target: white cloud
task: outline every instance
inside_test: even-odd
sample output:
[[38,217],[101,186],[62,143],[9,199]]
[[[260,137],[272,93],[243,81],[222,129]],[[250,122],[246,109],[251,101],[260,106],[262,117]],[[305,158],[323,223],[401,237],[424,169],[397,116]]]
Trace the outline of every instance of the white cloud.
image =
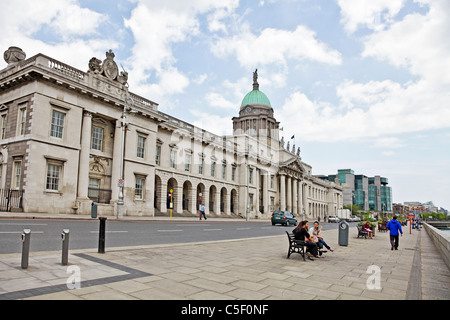
[[270,28],[263,29],[259,35],[254,34],[249,27],[244,25],[242,32],[231,37],[219,39],[216,43],[212,45],[212,50],[215,55],[222,58],[232,55],[235,55],[238,61],[243,67],[250,68],[256,65],[258,66],[272,64],[286,66],[289,60],[293,60],[300,61],[306,59],[313,61],[335,65],[341,64],[342,60],[341,55],[338,51],[328,48],[326,44],[317,40],[315,32],[308,28],[300,25],[293,31]]
[[373,30],[379,30],[384,28],[399,12],[407,0],[375,0],[377,1],[369,0],[338,0],[338,3],[341,9],[341,22],[348,33],[354,33],[361,25]]
[[[200,34],[200,27],[199,14],[209,14],[210,29],[216,30],[223,29],[219,22],[231,13],[239,2],[235,0],[222,1],[204,0],[194,2],[190,1],[180,1],[170,0],[166,1],[146,0],[139,0],[129,19],[124,20],[125,27],[129,28],[133,34],[135,42],[132,51],[132,55],[128,60],[131,67],[130,87],[141,95],[150,96],[154,99],[158,99],[161,104],[170,103],[171,99],[170,95],[181,93],[190,85],[190,79],[176,67],[177,60],[172,49],[175,44],[189,41],[191,38]],[[169,83],[163,83],[164,79],[169,78],[175,82]],[[161,82],[150,85],[146,83],[155,83],[155,79]]]
[[445,85],[450,84],[450,76],[449,72],[442,72],[442,70],[450,70],[450,43],[448,35],[448,30],[450,30],[450,2],[445,0],[435,0],[430,3],[429,11],[426,15],[416,14],[409,14],[403,20],[393,23],[388,29],[373,33],[365,41],[364,46],[363,57],[373,57],[382,61],[386,61],[395,66],[409,70],[413,75],[417,75],[434,86]]
[[[341,141],[363,139],[375,140],[375,146],[393,144],[398,147],[402,147],[403,143],[392,135],[404,133],[425,131],[450,127],[450,108],[450,74],[442,70],[450,70],[450,46],[446,30],[450,30],[450,3],[445,0],[431,1],[429,11],[423,15],[415,13],[406,15],[402,20],[393,22],[385,28],[375,31],[363,39],[364,50],[361,56],[374,58],[387,62],[396,67],[405,69],[411,73],[411,80],[405,83],[399,83],[389,79],[381,81],[369,81],[365,83],[357,83],[348,79],[340,83],[335,90],[339,101],[334,106],[320,101],[311,101],[303,92],[294,92],[285,102],[278,117],[284,122],[283,126],[294,128],[305,141]],[[371,6],[373,12],[378,12],[381,8],[386,9],[380,1],[377,11]],[[350,1],[340,1],[341,5],[345,2],[350,5]],[[391,6],[389,12],[397,12]]]
[[[197,109],[194,109],[190,111],[196,120],[193,123],[196,127],[201,128],[217,135],[231,135],[232,133],[231,119],[228,117],[221,117],[215,114],[211,114]],[[227,125],[223,126],[225,122]]]
[[210,93],[206,94],[205,99],[207,103],[208,106],[223,109],[231,110],[236,110],[236,104],[235,104],[227,99],[221,94],[217,93]]
[[[116,42],[104,38],[100,39],[93,37],[99,34],[98,29],[102,23],[108,20],[106,16],[89,9],[81,7],[77,0],[24,0],[19,3],[12,1],[0,1],[0,29],[2,33],[0,40],[0,47],[5,49],[11,46],[19,46],[26,52],[28,57],[38,53],[43,53],[82,69],[87,69],[87,62],[93,55],[104,54],[106,48],[114,49],[118,46]],[[47,37],[46,41],[36,40],[37,32],[45,32]]]

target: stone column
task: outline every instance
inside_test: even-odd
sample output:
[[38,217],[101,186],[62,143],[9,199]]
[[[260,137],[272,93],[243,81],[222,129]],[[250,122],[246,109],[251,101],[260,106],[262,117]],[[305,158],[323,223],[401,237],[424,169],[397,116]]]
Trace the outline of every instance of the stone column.
[[159,190],[157,190],[157,195],[161,213],[167,213],[167,182],[165,179],[161,179],[161,184]]
[[202,194],[202,202],[205,207],[205,214],[209,214],[209,196],[210,198],[209,187],[207,186],[205,186],[205,189],[203,193]]
[[78,180],[78,199],[83,200],[88,200],[89,173],[89,165],[90,147],[91,135],[92,119],[92,115],[90,112],[84,111],[83,116],[82,125],[81,142],[80,159],[79,163]]
[[174,195],[173,202],[173,212],[180,213],[184,212],[183,211],[182,205],[183,193],[183,187],[179,182],[175,188],[174,187],[173,193],[174,191],[173,197]]
[[214,212],[215,214],[219,215],[221,214],[220,209],[220,192],[217,188],[214,195]]
[[188,201],[189,199],[188,211],[193,214],[198,213],[196,209],[196,207],[198,200],[198,195],[196,194],[197,190],[197,189],[192,186],[189,186],[189,194]]
[[229,215],[231,214],[231,201],[230,203],[231,198],[230,194],[227,190],[224,196],[224,214]]
[[280,201],[280,209],[278,210],[285,211],[286,209],[286,184],[285,177],[284,175],[280,175],[280,195],[279,193]]
[[259,198],[260,200],[260,194],[259,196],[260,190],[259,186],[260,178],[260,170],[256,168],[255,169],[255,199],[254,200],[256,204],[255,207],[255,217],[259,217],[260,213],[259,209],[260,203]]
[[303,199],[302,201],[303,191],[302,193],[303,184],[301,180],[299,180],[298,183],[297,199],[298,201],[298,212],[300,217],[302,217],[303,211]]
[[293,179],[293,189],[292,193],[293,201],[292,212],[294,215],[298,215],[298,209],[297,202],[298,204],[297,197],[298,194],[297,189],[298,181],[297,179]]
[[291,177],[288,176],[287,179],[287,211],[291,211],[292,213],[292,181]]
[[267,172],[266,171],[263,177],[263,198],[264,214],[268,214],[269,212],[269,195],[268,191],[269,181],[269,173]]

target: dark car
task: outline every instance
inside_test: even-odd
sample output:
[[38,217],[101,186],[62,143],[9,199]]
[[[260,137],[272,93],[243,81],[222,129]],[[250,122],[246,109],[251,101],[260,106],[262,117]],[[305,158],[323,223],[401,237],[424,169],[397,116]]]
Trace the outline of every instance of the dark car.
[[287,211],[274,211],[271,217],[271,219],[272,225],[279,224],[286,225],[284,226],[293,225],[297,225],[297,219],[291,212]]

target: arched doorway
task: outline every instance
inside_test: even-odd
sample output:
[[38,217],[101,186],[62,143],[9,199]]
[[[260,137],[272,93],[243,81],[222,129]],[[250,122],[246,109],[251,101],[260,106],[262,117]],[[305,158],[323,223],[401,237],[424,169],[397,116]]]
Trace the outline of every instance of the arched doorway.
[[177,182],[174,178],[170,178],[168,181],[167,186],[167,195],[166,208],[169,209],[173,209],[175,208],[175,204],[177,201],[179,195],[177,193]]
[[199,183],[197,186],[196,196],[197,204],[196,202],[196,207],[197,211],[200,210],[200,204],[204,204],[206,208],[205,201],[205,187],[203,183]]
[[238,198],[237,191],[234,189],[232,189],[230,195],[230,213],[237,214],[238,208]]
[[221,190],[220,195],[220,213],[228,213],[227,210],[228,212],[226,205],[227,207],[227,200],[226,202],[227,194],[227,190],[224,186]]
[[190,181],[185,181],[183,184],[182,206],[183,211],[189,211],[191,207],[192,195],[192,185]]
[[[209,190],[209,212],[214,212],[215,214],[219,214],[218,210],[216,209],[217,203],[217,188],[213,185],[212,185]],[[220,208],[219,209],[220,211]]]

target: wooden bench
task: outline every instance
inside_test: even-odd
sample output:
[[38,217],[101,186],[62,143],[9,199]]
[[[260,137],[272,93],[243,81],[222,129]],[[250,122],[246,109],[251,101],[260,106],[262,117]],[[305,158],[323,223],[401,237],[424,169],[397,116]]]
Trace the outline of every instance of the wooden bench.
[[383,223],[378,223],[378,231],[382,231],[387,232],[388,228],[387,230],[387,222],[381,222]]
[[290,233],[287,231],[286,231],[289,241],[289,246],[287,258],[289,258],[292,253],[298,253],[302,256],[304,261],[306,261],[305,256],[305,242],[300,240],[296,240],[294,234]]
[[358,235],[357,238],[361,237],[360,236],[365,238],[366,240],[367,238],[367,232],[368,231],[364,230],[363,226],[359,225],[357,227],[358,231]]

